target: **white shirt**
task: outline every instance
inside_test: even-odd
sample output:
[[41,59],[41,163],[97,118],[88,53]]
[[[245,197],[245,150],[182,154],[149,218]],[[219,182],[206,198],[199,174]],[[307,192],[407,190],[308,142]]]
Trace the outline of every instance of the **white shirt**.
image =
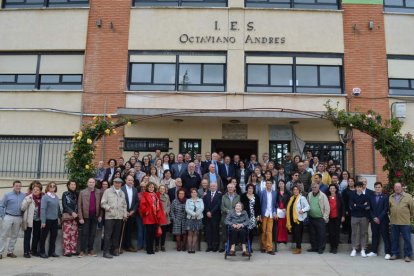
[[163,169],[165,170],[169,169],[167,170],[171,169],[169,168],[169,164],[167,163],[163,163]]
[[129,205],[128,208],[131,208],[133,193],[132,188],[127,185],[125,185],[126,187],[126,189],[128,197],[128,201]]
[[272,217],[273,213],[272,215],[272,192],[265,191],[267,192],[267,204],[266,208],[265,217]]

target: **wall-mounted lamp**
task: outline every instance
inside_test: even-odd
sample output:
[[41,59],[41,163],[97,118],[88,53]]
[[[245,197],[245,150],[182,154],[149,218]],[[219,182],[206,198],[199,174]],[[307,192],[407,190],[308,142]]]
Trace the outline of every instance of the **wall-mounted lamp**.
[[99,28],[103,27],[102,26],[102,19],[98,19],[97,21],[96,19],[96,26]]
[[373,20],[369,20],[368,26],[369,30],[373,30],[374,28],[374,21]]
[[338,135],[340,140],[342,144],[346,144],[353,139],[353,134],[352,129],[339,129],[338,131]]

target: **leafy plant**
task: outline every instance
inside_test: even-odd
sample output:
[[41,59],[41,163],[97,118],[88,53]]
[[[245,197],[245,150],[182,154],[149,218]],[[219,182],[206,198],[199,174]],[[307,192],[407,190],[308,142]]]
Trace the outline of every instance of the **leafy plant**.
[[109,136],[117,133],[116,129],[125,125],[130,126],[133,122],[132,120],[122,117],[114,122],[109,114],[106,118],[105,116],[94,117],[92,121],[84,124],[79,131],[75,133],[72,139],[73,146],[72,150],[66,152],[65,156],[66,158],[66,165],[69,171],[69,179],[75,181],[81,189],[86,186],[87,180],[95,175],[95,168],[93,161],[95,157],[96,143],[98,141],[104,136]]
[[383,171],[388,171],[388,189],[391,189],[394,183],[399,182],[406,186],[409,192],[414,192],[414,144],[413,137],[410,133],[404,134],[400,133],[403,123],[395,118],[388,120],[383,120],[380,114],[370,110],[366,113],[352,113],[338,108],[338,102],[336,107],[332,107],[330,101],[326,101],[325,106],[326,110],[323,117],[331,121],[337,128],[356,129],[367,134],[375,139],[374,146],[385,159],[386,163],[383,167]]

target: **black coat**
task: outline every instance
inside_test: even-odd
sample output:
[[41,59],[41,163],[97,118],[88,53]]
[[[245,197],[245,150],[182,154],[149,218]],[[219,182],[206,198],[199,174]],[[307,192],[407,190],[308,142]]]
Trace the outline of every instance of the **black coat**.
[[[346,208],[343,198],[339,192],[336,195],[336,201],[337,211],[339,222],[341,219],[341,218],[345,216]],[[330,193],[328,190],[326,194],[329,202],[329,200]]]
[[126,185],[125,185],[121,187],[121,190],[124,192],[127,205],[127,210],[128,212],[133,211],[137,212],[138,202],[138,192],[136,188],[134,187],[132,187],[132,199],[131,208],[129,208],[130,204],[129,203],[128,193],[127,192]]
[[[247,193],[245,193],[241,195],[241,200],[240,200],[243,205],[244,210],[246,211],[249,217],[249,219],[252,215],[249,205],[249,200],[247,196]],[[254,212],[255,217],[260,216],[261,212],[260,199],[258,195],[254,194],[255,199]]]
[[194,172],[192,176],[191,177],[188,171],[187,171],[182,175],[181,180],[182,178],[183,187],[186,191],[186,197],[189,198],[190,196],[190,189],[194,188],[198,190],[200,186],[201,180],[201,178],[199,174],[195,172]]
[[212,219],[220,221],[221,217],[221,209],[222,193],[216,190],[213,200],[211,200],[211,191],[208,191],[206,195],[203,199],[204,207],[204,213],[206,217],[207,212],[211,212],[212,216]]
[[377,204],[376,198],[376,194],[374,193],[370,198],[371,207],[370,211],[371,219],[378,218],[380,221],[380,223],[385,222],[389,222],[388,212],[389,210],[389,197],[385,194],[381,194],[378,202]]
[[220,174],[221,180],[222,178],[223,183],[225,186],[226,187],[229,182],[227,179],[228,177],[235,178],[236,176],[236,172],[233,165],[231,164],[228,165],[228,169],[226,171],[226,165],[224,164],[220,164],[219,168]]

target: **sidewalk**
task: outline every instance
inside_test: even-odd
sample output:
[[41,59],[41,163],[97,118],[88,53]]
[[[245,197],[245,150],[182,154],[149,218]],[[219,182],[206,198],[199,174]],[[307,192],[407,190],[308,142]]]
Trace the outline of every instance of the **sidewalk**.
[[384,260],[382,256],[370,258],[350,257],[348,251],[341,251],[336,255],[328,253],[320,254],[303,252],[300,256],[291,254],[288,246],[279,246],[279,252],[273,256],[255,251],[250,261],[240,256],[230,257],[225,261],[222,253],[207,253],[203,251],[192,254],[185,252],[175,252],[173,242],[167,242],[167,252],[161,252],[154,255],[148,255],[143,251],[136,253],[126,252],[120,256],[112,259],[105,259],[101,256],[80,258],[74,257],[64,257],[44,259],[33,257],[29,259],[22,258],[22,239],[18,240],[16,251],[17,259],[11,259],[4,256],[0,263],[0,275],[4,276],[13,275],[74,275],[78,276],[87,275],[117,276],[130,275],[151,275],[155,276],[162,275],[176,276],[189,275],[196,276],[205,275],[213,276],[224,275],[228,276],[235,275],[284,275],[288,276],[299,275],[394,275],[409,275],[414,269],[414,262],[406,263],[402,260],[390,261]]

